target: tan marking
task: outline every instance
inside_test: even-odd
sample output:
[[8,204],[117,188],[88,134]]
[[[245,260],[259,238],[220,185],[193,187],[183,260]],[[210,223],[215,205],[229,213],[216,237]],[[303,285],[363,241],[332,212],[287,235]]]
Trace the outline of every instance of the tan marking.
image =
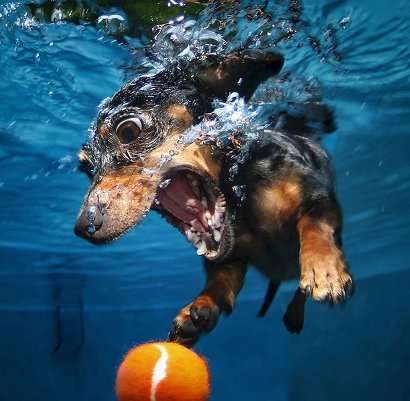
[[193,118],[185,106],[177,104],[176,104],[169,106],[167,110],[168,114],[174,119],[177,120],[182,129],[185,129],[190,127],[193,123]]
[[[210,146],[195,142],[186,146],[177,146],[176,143],[179,135],[174,135],[164,143],[151,154],[146,156],[143,161],[143,167],[158,171],[161,174],[173,167],[176,167],[180,165],[188,165],[193,167],[210,175],[217,185],[219,184],[219,178],[221,166],[215,154]],[[167,155],[171,152],[177,150],[177,154],[167,163],[163,166],[161,170],[158,170],[158,165],[163,155]]]
[[182,151],[175,157],[173,159],[171,163],[180,164],[186,164],[191,165],[205,172],[212,177],[216,184],[219,185],[219,177],[221,169],[221,166],[217,157],[210,146],[194,142],[187,147]]
[[88,161],[88,158],[86,153],[83,149],[78,153],[78,157],[79,161],[83,163]]
[[98,130],[98,134],[103,138],[107,137],[109,133],[109,130],[107,125],[106,124],[102,124],[99,128]]
[[125,167],[117,172],[105,174],[100,183],[97,183],[95,187],[102,191],[110,191],[120,188],[127,191],[132,191],[135,193],[140,193],[146,195],[152,192],[154,195],[160,178],[158,174],[150,175],[140,172],[142,165],[135,164]]
[[240,141],[233,135],[232,134],[229,138],[236,149],[241,149],[242,145]]
[[296,180],[286,180],[284,181],[280,181],[269,187],[263,187],[253,195],[254,203],[257,206],[255,210],[259,221],[261,224],[264,230],[270,231],[276,227],[280,226],[287,220],[293,217],[296,217],[302,202],[302,196],[300,188]]

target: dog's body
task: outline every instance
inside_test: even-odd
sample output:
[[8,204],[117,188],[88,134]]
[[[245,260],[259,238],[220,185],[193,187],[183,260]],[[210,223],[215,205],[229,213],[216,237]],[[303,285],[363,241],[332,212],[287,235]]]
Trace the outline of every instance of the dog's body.
[[[242,146],[234,137],[226,147],[219,147],[210,141],[196,141],[181,146],[181,134],[211,111],[213,98],[224,98],[230,91],[237,91],[248,100],[261,82],[280,71],[284,59],[276,53],[238,53],[222,57],[210,56],[193,60],[187,65],[178,65],[156,75],[137,78],[124,86],[105,104],[100,112],[92,140],[84,146],[80,154],[81,168],[92,178],[93,183],[86,197],[75,228],[76,233],[95,243],[104,243],[115,239],[141,220],[149,209],[157,210],[198,248],[197,253],[204,255],[207,280],[202,293],[181,311],[175,319],[170,335],[171,339],[188,344],[194,343],[202,332],[213,329],[221,312],[230,313],[243,283],[248,265],[252,264],[270,279],[269,289],[260,316],[265,313],[281,281],[300,277],[299,287],[283,318],[289,331],[298,332],[302,329],[304,304],[307,295],[321,301],[330,300],[336,303],[342,301],[351,282],[341,249],[341,215],[334,191],[334,178],[328,157],[319,145],[308,137],[318,134],[310,130],[303,116],[297,119],[284,115],[279,129],[277,121],[250,145],[244,162],[239,164],[234,177],[230,174],[232,163],[230,155]],[[325,107],[317,103],[303,105],[302,110],[321,110],[325,121],[329,116]],[[233,190],[234,186],[242,188],[245,195],[240,203]]]

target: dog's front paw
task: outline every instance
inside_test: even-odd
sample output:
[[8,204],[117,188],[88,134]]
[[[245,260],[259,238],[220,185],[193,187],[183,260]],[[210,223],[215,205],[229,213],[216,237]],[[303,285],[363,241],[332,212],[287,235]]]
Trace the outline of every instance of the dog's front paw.
[[331,301],[334,303],[339,303],[344,301],[347,292],[352,289],[352,280],[348,272],[347,266],[341,250],[333,243],[331,244],[322,244],[322,246],[303,250],[300,255],[301,275],[299,287],[306,296],[312,296],[315,300],[322,301]]
[[169,339],[188,346],[195,344],[198,340],[202,332],[209,332],[216,326],[220,313],[220,309],[216,303],[208,296],[199,296],[190,304],[183,308],[173,322],[169,335]]

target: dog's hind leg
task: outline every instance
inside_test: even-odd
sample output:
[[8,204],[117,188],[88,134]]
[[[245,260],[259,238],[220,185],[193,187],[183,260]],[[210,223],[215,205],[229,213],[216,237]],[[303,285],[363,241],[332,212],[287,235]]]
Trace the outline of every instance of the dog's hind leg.
[[306,296],[299,287],[298,288],[289,304],[285,313],[283,317],[283,321],[286,327],[289,332],[294,333],[300,334],[303,328]]
[[170,340],[179,342],[186,345],[192,345],[198,340],[201,333],[211,331],[216,325],[219,317],[221,313],[230,314],[233,310],[236,301],[236,297],[243,285],[244,278],[247,270],[247,260],[241,258],[234,260],[230,260],[221,264],[205,261],[205,268],[207,276],[207,280],[204,289],[195,300],[183,308],[174,320],[169,336]]
[[[286,327],[289,332],[294,333],[300,334],[303,328],[304,320],[304,314],[305,308],[306,296],[299,287],[298,288],[289,304],[285,313],[283,317],[283,321]],[[279,283],[271,280],[269,284],[267,292],[262,306],[258,314],[258,317],[263,317],[266,313],[270,306],[280,286],[280,281]]]

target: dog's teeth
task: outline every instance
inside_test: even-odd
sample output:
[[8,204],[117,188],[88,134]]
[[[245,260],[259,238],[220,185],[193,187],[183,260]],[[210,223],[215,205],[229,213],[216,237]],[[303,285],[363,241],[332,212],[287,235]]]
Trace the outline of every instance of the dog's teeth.
[[200,244],[200,245],[196,252],[198,256],[199,255],[203,255],[208,251],[207,248],[205,241],[202,241]]
[[194,233],[194,232],[190,230],[186,230],[185,234],[187,238],[188,241],[190,242],[194,242],[196,238],[196,233]]
[[217,228],[221,227],[224,221],[223,216],[223,215],[218,212],[216,212],[214,216],[214,224]]
[[213,232],[213,237],[216,242],[220,242],[221,238],[221,234],[220,230],[216,229],[214,229]]

